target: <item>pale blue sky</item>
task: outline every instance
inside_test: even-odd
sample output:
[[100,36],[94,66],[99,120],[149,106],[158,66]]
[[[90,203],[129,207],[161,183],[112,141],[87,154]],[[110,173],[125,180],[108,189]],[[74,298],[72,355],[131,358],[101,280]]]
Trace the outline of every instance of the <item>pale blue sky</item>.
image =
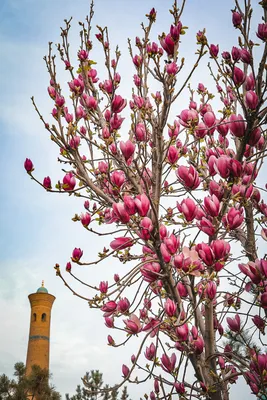
[[[49,116],[52,104],[47,94],[48,77],[42,57],[46,54],[48,41],[58,42],[60,29],[64,19],[73,16],[73,40],[75,53],[79,42],[77,21],[83,19],[89,8],[89,0],[56,0],[1,0],[0,5],[0,117],[1,155],[0,163],[2,174],[0,220],[1,231],[0,244],[0,310],[1,320],[0,343],[0,374],[4,372],[11,375],[14,362],[26,359],[29,313],[28,294],[36,290],[43,278],[50,292],[56,295],[52,319],[51,356],[51,370],[54,375],[54,383],[62,394],[73,391],[85,371],[98,368],[104,373],[105,381],[111,384],[120,380],[122,362],[128,363],[131,349],[117,353],[105,345],[108,330],[104,327],[100,313],[90,311],[87,305],[72,296],[55,276],[53,266],[57,261],[64,266],[74,246],[87,248],[88,254],[97,247],[101,250],[102,243],[87,235],[78,224],[73,224],[71,219],[74,214],[82,212],[82,203],[64,196],[50,195],[32,182],[24,171],[23,164],[26,157],[32,158],[39,178],[49,175],[55,180],[63,176],[56,162],[57,150],[50,141],[31,105],[30,96],[34,96],[44,115]],[[171,20],[167,14],[172,2],[168,0],[96,0],[94,24],[110,26],[110,37],[113,44],[118,44],[123,52],[120,73],[125,78],[130,64],[127,49],[127,37],[134,39],[136,35],[141,35],[140,23],[153,5],[158,12],[158,22],[154,31],[154,37],[169,29]],[[189,0],[182,22],[190,28],[181,47],[181,56],[185,55],[189,65],[195,52],[195,33],[205,26],[212,43],[221,43],[220,50],[230,50],[232,45],[237,45],[231,19],[232,1],[210,1]],[[195,84],[202,80],[208,82],[203,65],[194,78]],[[100,271],[89,269],[83,272],[83,276],[90,277],[93,270],[97,283],[100,278]],[[140,389],[131,387],[132,398],[137,398]],[[250,398],[247,389],[242,388],[245,400]],[[127,92],[131,88],[124,83],[121,90]],[[127,80],[132,83],[132,75]],[[111,268],[107,273],[113,275]]]

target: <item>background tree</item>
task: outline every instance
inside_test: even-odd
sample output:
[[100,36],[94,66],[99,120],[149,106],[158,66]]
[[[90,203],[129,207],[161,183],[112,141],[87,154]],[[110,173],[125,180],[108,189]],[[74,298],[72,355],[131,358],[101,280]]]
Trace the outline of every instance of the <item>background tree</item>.
[[[95,400],[99,399],[104,400],[125,400],[129,397],[127,391],[127,387],[125,386],[122,391],[120,398],[119,396],[119,391],[116,387],[112,388],[108,385],[104,385],[103,378],[103,374],[96,370],[91,370],[91,372],[86,372],[86,373],[82,380],[84,387],[77,385],[76,394],[70,397],[69,394],[66,394],[66,400]],[[102,394],[100,394],[103,388]]]
[[49,374],[47,370],[43,369],[36,365],[32,366],[32,370],[30,375],[26,376],[25,374],[26,370],[24,363],[19,362],[14,365],[14,375],[17,379],[9,379],[4,373],[0,377],[0,400],[25,400],[34,399],[38,398],[38,400],[60,400],[60,395],[53,387],[49,385],[49,378],[51,378],[51,374]]
[[[266,158],[266,116],[267,0],[258,3],[262,18],[254,21],[251,0],[235,1],[232,12],[232,23],[238,37],[232,48],[219,54],[219,45],[211,43],[204,30],[197,31],[195,61],[191,67],[185,64],[180,45],[187,28],[182,19],[186,0],[179,5],[175,0],[170,11],[172,21],[166,31],[153,40],[152,28],[157,19],[154,7],[147,15],[147,23],[141,25],[142,37],[137,36],[133,45],[129,39],[129,50],[134,68],[132,97],[128,101],[119,94],[121,79],[119,72],[120,50],[112,48],[107,27],[97,27],[96,39],[103,50],[105,71],[99,79],[93,58],[92,22],[93,4],[85,23],[81,22],[81,43],[75,61],[71,55],[69,40],[70,19],[61,32],[62,42],[56,46],[69,77],[67,98],[56,71],[56,61],[50,42],[48,55],[45,60],[50,77],[48,93],[53,102],[52,123],[45,121],[33,98],[33,104],[53,142],[59,146],[59,160],[64,175],[53,187],[49,176],[41,182],[33,175],[34,168],[31,159],[26,159],[24,166],[30,176],[48,191],[71,195],[85,199],[83,213],[74,216],[90,234],[107,237],[107,245],[94,257],[85,263],[82,248],[74,248],[71,259],[77,266],[74,274],[71,262],[67,262],[68,279],[62,272],[59,265],[55,265],[56,273],[74,294],[89,302],[90,307],[101,309],[106,327],[118,333],[117,339],[108,334],[108,344],[114,347],[123,346],[138,335],[138,347],[127,364],[122,365],[123,382],[139,383],[153,380],[151,399],[171,398],[225,400],[229,399],[230,387],[240,378],[249,385],[253,394],[260,396],[265,392],[267,372],[267,355],[263,349],[267,309],[267,262],[262,243],[267,240],[267,206],[265,199],[266,188],[259,177]],[[78,266],[109,264],[112,258],[125,265],[125,275],[120,277],[115,270],[112,282],[104,276],[101,282],[83,281],[79,277]],[[214,87],[210,89],[201,81],[196,89],[190,86],[190,79],[204,57],[210,57],[206,71],[214,78]],[[228,329],[242,337],[248,357],[244,358],[222,343]],[[91,294],[87,297],[75,292],[68,280],[69,276],[81,283]],[[188,106],[179,111],[176,104],[180,100],[185,105],[185,88],[188,88]],[[259,345],[261,350],[251,347],[252,336]],[[215,104],[213,91],[217,93],[219,103]],[[248,341],[243,332],[251,333]]]

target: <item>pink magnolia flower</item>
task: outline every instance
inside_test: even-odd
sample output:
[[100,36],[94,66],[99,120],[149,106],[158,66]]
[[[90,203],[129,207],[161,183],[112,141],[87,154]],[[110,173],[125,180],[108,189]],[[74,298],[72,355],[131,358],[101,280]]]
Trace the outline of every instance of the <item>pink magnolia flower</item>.
[[182,201],[180,205],[177,201],[177,207],[180,213],[181,212],[183,214],[187,222],[192,222],[194,219],[196,215],[197,211],[197,207],[195,203],[191,198],[187,198]]
[[263,334],[265,334],[265,324],[266,326],[265,320],[258,315],[255,315],[252,319],[252,321],[255,325],[260,331]]
[[177,308],[177,307],[174,301],[168,298],[165,303],[164,307],[166,314],[170,317],[171,317],[175,316]]
[[115,95],[113,100],[111,104],[111,109],[113,113],[119,113],[125,108],[127,103],[125,99],[124,99],[119,95]]
[[204,123],[200,122],[195,128],[194,132],[194,136],[199,139],[201,139],[205,137],[207,135],[208,131],[207,127]]
[[67,262],[66,266],[66,270],[67,272],[71,272],[72,266],[70,262]]
[[256,35],[257,33],[258,39],[259,37],[262,41],[266,41],[267,39],[267,23],[262,23],[258,25],[258,29]]
[[120,129],[121,126],[124,120],[124,118],[121,118],[116,112],[110,119],[110,127],[111,131],[117,130]]
[[176,138],[178,136],[180,129],[180,125],[178,121],[176,119],[173,126],[169,125],[168,124],[169,129],[168,130],[168,134],[170,138]]
[[155,358],[156,354],[156,348],[154,344],[155,343],[151,343],[149,347],[146,347],[146,350],[144,354],[146,358],[150,361],[151,361]]
[[111,335],[108,335],[107,340],[108,338],[108,345],[112,346],[116,343],[115,342]]
[[123,198],[124,205],[125,209],[130,216],[135,214],[136,212],[136,207],[134,199],[130,196],[129,195],[125,195]]
[[86,50],[82,49],[78,52],[78,57],[81,61],[85,61],[88,57],[88,53],[89,54]]
[[25,170],[29,173],[33,171],[34,169],[32,161],[29,159],[27,157],[24,163],[24,166]]
[[78,262],[81,258],[83,254],[83,251],[79,248],[74,248],[73,252],[72,253],[72,259],[74,262]]
[[225,260],[227,259],[230,252],[230,244],[226,241],[222,239],[213,240],[210,246],[212,251],[213,251],[214,257],[216,261]]
[[180,238],[176,236],[173,234],[172,233],[169,237],[165,237],[163,240],[166,247],[168,251],[171,255],[174,255],[177,251],[179,247],[180,243]]
[[[82,118],[85,118],[86,117],[86,113],[83,107],[81,106],[77,106],[75,111],[76,119],[79,120]],[[82,134],[82,131],[81,132]]]
[[170,164],[174,164],[178,161],[179,157],[179,153],[176,147],[177,146],[170,146],[168,150],[167,157],[168,161]]
[[214,194],[220,200],[221,200],[224,194],[224,189],[222,185],[213,180],[211,180],[209,184],[209,192],[212,196]]
[[234,136],[239,137],[243,137],[245,132],[246,126],[244,119],[240,114],[238,115],[232,114],[230,117],[230,122],[229,124],[230,130]]
[[160,225],[159,231],[160,235],[160,239],[162,240],[166,237],[168,232],[166,226],[164,225]]
[[221,177],[225,179],[226,178],[230,175],[231,169],[230,159],[229,157],[225,155],[221,155],[215,162],[214,165],[214,169]]
[[83,80],[79,78],[75,78],[70,82],[68,83],[71,91],[77,95],[81,95],[84,89],[84,84]]
[[109,94],[112,94],[113,92],[113,85],[112,80],[108,79],[110,80],[105,80],[104,83],[100,83],[99,85],[100,89]]
[[122,366],[122,373],[124,378],[127,378],[129,376],[130,372],[129,368],[124,364]]
[[170,373],[172,373],[175,368],[176,360],[176,356],[173,352],[170,358],[167,354],[163,354],[161,358],[161,366],[165,372]]
[[117,310],[122,313],[126,313],[129,309],[130,307],[130,303],[128,299],[127,298],[123,298],[119,300],[117,304]]
[[215,257],[213,252],[210,246],[202,242],[196,245],[196,250],[199,256],[207,266],[211,266],[213,265],[215,261]]
[[163,258],[164,262],[169,263],[171,259],[171,256],[167,248],[167,246],[163,243],[161,243],[160,248],[161,254]]
[[132,60],[135,66],[138,68],[142,65],[143,60],[142,56],[138,55],[135,55]]
[[137,141],[146,141],[147,139],[147,132],[146,127],[144,123],[138,123],[135,128],[135,136]]
[[252,262],[248,262],[247,264],[239,264],[238,266],[241,272],[250,278],[253,283],[257,285],[258,284],[260,283],[262,279],[261,276],[260,271],[256,266],[256,264]]
[[66,174],[63,179],[63,183],[62,188],[66,191],[70,191],[74,190],[76,183],[75,177],[74,177],[73,173],[70,172]]
[[226,319],[229,327],[233,332],[240,332],[241,325],[241,321],[239,316],[237,313],[234,318],[227,317]]
[[216,128],[219,133],[224,137],[227,135],[229,128],[229,124],[227,119],[222,119],[224,120],[220,120],[218,121],[217,119],[217,123]]
[[202,337],[198,336],[196,340],[195,340],[191,343],[194,350],[198,355],[202,353],[204,348],[204,341]]
[[244,63],[249,64],[251,63],[252,59],[251,53],[246,49],[244,48],[240,50],[240,53],[241,59]]
[[174,46],[175,44],[173,39],[170,33],[166,36],[164,36],[160,39],[160,43],[162,47],[166,52],[169,56],[173,56],[174,54]]
[[236,207],[231,207],[228,212],[228,213],[223,216],[222,220],[225,227],[230,230],[233,230],[239,227],[243,222],[244,221],[243,208],[239,209],[235,208]]
[[124,204],[122,203],[113,203],[112,207],[115,215],[122,223],[128,223],[130,219],[130,217],[125,208]]
[[217,57],[219,50],[219,46],[217,45],[211,44],[210,47],[210,55],[215,58]]
[[188,189],[194,190],[198,187],[200,183],[200,179],[198,173],[195,168],[191,165],[190,164],[189,168],[185,166],[179,166],[176,172],[178,178],[183,185]]
[[86,93],[83,93],[80,101],[82,106],[86,106],[89,110],[95,110],[97,107],[97,99],[96,101],[95,97],[87,95]]
[[99,289],[101,293],[107,293],[108,287],[108,282],[106,281],[101,281],[99,285]]
[[203,117],[204,122],[207,127],[210,128],[213,126],[214,126],[216,120],[215,115],[212,111],[209,111],[205,113]]
[[233,78],[232,76],[234,83],[238,86],[239,86],[245,82],[246,76],[243,71],[239,68],[238,67],[234,67],[233,70]]
[[130,334],[135,334],[139,333],[142,329],[142,325],[139,319],[135,314],[131,314],[129,319],[128,320],[124,320],[125,328],[126,331]]
[[177,25],[171,25],[170,32],[171,36],[174,41],[174,42],[178,42],[178,40],[179,40],[182,29],[182,24],[180,20]]
[[258,104],[259,100],[257,94],[252,90],[250,90],[246,92],[245,99],[247,107],[252,110],[255,110]]
[[180,281],[179,283],[178,281],[177,287],[176,285],[179,295],[181,296],[179,297],[186,298],[188,296],[188,292],[186,286]]
[[106,313],[111,313],[111,314],[116,311],[117,307],[117,305],[115,301],[109,301],[105,303],[101,308],[101,310],[105,312]]
[[144,240],[149,240],[151,232],[153,231],[153,224],[150,218],[146,217],[144,217],[141,221],[139,227],[140,225],[140,229],[141,227],[139,234],[140,238],[141,238]]
[[120,238],[115,238],[115,240],[114,240],[110,243],[110,247],[114,250],[121,250],[132,246],[133,244],[132,238],[128,237],[118,237]]
[[265,309],[267,309],[267,292],[265,292],[261,294],[260,301],[261,306]]
[[258,143],[262,136],[262,132],[261,128],[258,127],[256,128],[251,132],[248,143],[250,146],[254,146]]
[[241,14],[236,11],[232,11],[232,20],[234,27],[238,27],[241,24],[242,20],[243,19]]
[[175,75],[177,74],[179,69],[177,64],[175,63],[177,62],[172,62],[168,64],[166,64],[166,71],[168,75]]
[[159,382],[157,378],[154,380],[154,389],[156,393],[159,393]]
[[111,317],[106,316],[105,318],[104,316],[105,320],[105,325],[109,328],[113,328],[114,326],[114,319]]
[[[79,147],[80,141],[80,136],[74,136],[70,138],[69,143],[70,147],[73,149],[77,149]],[[67,115],[69,115],[68,113]]]
[[142,266],[141,265],[140,271],[145,281],[150,283],[153,282],[159,278],[159,275],[161,268],[160,264],[156,262],[150,262],[148,263],[147,263]]
[[233,45],[231,53],[232,57],[235,62],[239,61],[241,57],[241,53],[240,49],[234,46]]
[[184,383],[179,382],[175,382],[174,385],[175,388],[177,393],[180,394],[185,394],[185,387]]
[[90,213],[86,212],[84,215],[82,212],[80,219],[83,226],[88,227],[88,225],[89,225],[91,221],[91,217]]
[[50,97],[53,99],[55,99],[56,95],[56,90],[53,86],[49,86],[47,89]]
[[124,157],[126,161],[130,159],[133,155],[135,150],[135,145],[129,140],[128,140],[125,142],[121,141],[120,144],[120,148]]
[[208,219],[204,217],[197,223],[198,228],[209,236],[213,236],[215,233],[215,229],[211,221]]
[[87,210],[89,210],[90,204],[89,200],[86,200],[84,203],[84,208]]
[[44,188],[49,189],[51,189],[52,188],[51,181],[50,177],[48,176],[44,178],[43,183]]
[[207,214],[213,217],[217,217],[219,215],[220,209],[220,202],[216,196],[216,195],[213,194],[212,196],[208,196],[204,198],[204,207]]
[[138,213],[141,217],[145,217],[147,214],[149,210],[150,206],[150,202],[147,196],[143,192],[143,194],[136,196],[135,200],[135,203]]
[[161,320],[154,318],[149,318],[149,322],[143,327],[143,331],[150,331],[150,337],[153,337],[158,333]]
[[255,88],[255,80],[253,75],[252,73],[250,74],[246,77],[246,89],[247,91],[252,90],[256,89]]
[[213,281],[209,281],[206,286],[205,293],[207,297],[209,300],[213,300],[214,299],[216,295],[217,289],[216,283]]
[[112,172],[110,178],[112,184],[119,188],[124,184],[125,180],[125,175],[123,171],[115,170],[117,171]]
[[189,328],[187,323],[186,323],[182,325],[177,327],[176,329],[176,333],[179,341],[187,341],[189,334]]
[[197,125],[199,118],[197,111],[193,109],[184,109],[186,110],[182,110],[182,111],[178,117],[180,118],[180,121],[183,126],[188,127],[191,125]]
[[104,174],[107,173],[109,165],[105,162],[104,161],[100,161],[98,164],[98,166],[99,172]]
[[55,102],[56,106],[60,108],[63,107],[64,103],[65,105],[65,100],[63,96],[61,96],[58,94],[56,94]]

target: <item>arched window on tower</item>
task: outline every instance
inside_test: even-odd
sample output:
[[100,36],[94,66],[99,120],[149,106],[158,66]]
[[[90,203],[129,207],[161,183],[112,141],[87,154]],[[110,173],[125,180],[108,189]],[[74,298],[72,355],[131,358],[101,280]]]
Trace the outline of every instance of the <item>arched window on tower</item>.
[[36,313],[33,313],[32,317],[32,321],[35,322],[37,318],[37,317]]
[[46,320],[46,315],[44,312],[42,315],[41,321],[42,319],[42,322],[45,322]]

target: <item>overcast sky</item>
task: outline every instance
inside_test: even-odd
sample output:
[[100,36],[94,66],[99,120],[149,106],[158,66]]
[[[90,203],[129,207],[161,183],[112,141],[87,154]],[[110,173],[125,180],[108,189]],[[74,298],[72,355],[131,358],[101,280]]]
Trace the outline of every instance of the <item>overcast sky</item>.
[[[94,251],[100,251],[106,243],[89,234],[78,224],[70,221],[74,214],[82,212],[83,202],[64,195],[53,195],[47,193],[29,179],[23,168],[24,159],[29,156],[34,162],[36,175],[41,180],[49,174],[54,182],[64,176],[56,162],[58,151],[49,138],[31,104],[30,97],[34,95],[43,115],[49,117],[53,105],[47,94],[48,78],[42,57],[46,54],[48,41],[58,42],[63,19],[73,16],[73,52],[77,52],[79,41],[77,22],[84,18],[89,8],[89,0],[37,0],[0,0],[0,104],[1,168],[2,173],[0,219],[1,224],[0,281],[0,373],[12,374],[14,363],[26,359],[30,309],[27,296],[39,287],[43,278],[50,293],[56,296],[52,314],[50,365],[54,377],[53,382],[61,393],[73,393],[83,374],[90,369],[100,369],[104,374],[105,383],[113,384],[120,380],[122,363],[128,363],[134,347],[118,350],[106,346],[106,338],[109,331],[103,324],[101,312],[89,309],[87,303],[75,298],[55,275],[53,267],[56,262],[64,266],[68,260],[74,247],[82,247],[88,259]],[[127,39],[141,34],[140,23],[153,5],[158,12],[157,24],[154,30],[154,39],[160,33],[168,31],[171,21],[167,11],[171,6],[171,0],[96,0],[94,25],[109,26],[112,45],[118,43],[123,53],[120,71],[123,79],[120,94],[129,93],[131,89],[132,75],[126,75],[131,66],[127,49]],[[231,10],[234,2],[229,0],[219,1],[189,0],[182,21],[189,29],[181,52],[189,66],[193,62],[195,49],[195,33],[205,26],[211,42],[221,44],[220,50],[230,50],[233,44],[237,46],[236,33],[231,24]],[[101,266],[79,269],[80,276],[97,283],[106,275],[110,276],[124,268],[109,264],[103,270]],[[201,80],[207,85],[210,78],[205,72],[205,62],[193,80],[195,85]],[[245,386],[237,385],[236,393],[243,394],[243,400],[250,400],[249,390]],[[143,393],[142,388],[130,386],[129,390],[134,400]],[[99,56],[98,50],[94,50],[95,60]],[[189,101],[184,97],[183,104]],[[256,6],[259,1],[253,0]]]

